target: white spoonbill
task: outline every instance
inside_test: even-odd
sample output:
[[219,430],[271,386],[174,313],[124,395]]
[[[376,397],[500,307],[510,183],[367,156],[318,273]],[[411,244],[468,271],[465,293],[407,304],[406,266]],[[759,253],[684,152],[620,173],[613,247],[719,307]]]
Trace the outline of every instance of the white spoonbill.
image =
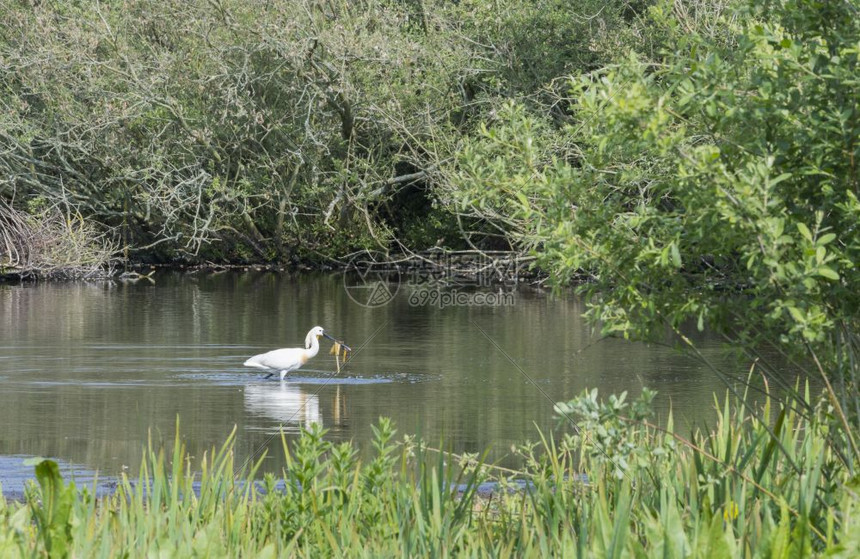
[[320,326],[315,326],[308,333],[305,339],[305,348],[283,348],[256,355],[244,362],[244,366],[253,367],[265,370],[272,371],[266,378],[270,377],[278,370],[282,381],[286,374],[301,367],[306,364],[308,360],[316,356],[319,350],[319,338],[324,337],[330,340],[337,341]]

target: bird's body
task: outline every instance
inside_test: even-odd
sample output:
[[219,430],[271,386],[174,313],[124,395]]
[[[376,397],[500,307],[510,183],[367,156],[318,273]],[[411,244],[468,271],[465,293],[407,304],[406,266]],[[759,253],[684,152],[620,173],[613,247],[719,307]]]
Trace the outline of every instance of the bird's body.
[[271,371],[270,377],[275,372],[280,372],[280,377],[282,381],[286,374],[303,366],[319,352],[319,337],[325,337],[333,340],[319,325],[308,331],[305,342],[305,348],[283,348],[256,355],[245,361],[244,366],[253,367],[265,370]]
[[271,351],[251,357],[243,365],[250,367],[255,367],[263,369],[272,369],[287,372],[297,369],[305,364],[318,353],[318,344],[317,347],[312,349],[292,348],[286,348]]

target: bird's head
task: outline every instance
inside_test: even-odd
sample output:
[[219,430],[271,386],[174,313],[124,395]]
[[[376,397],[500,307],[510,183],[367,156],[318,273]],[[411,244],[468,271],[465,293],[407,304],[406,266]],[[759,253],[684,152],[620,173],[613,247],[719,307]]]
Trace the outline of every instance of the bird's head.
[[334,338],[329,335],[321,326],[316,326],[308,332],[305,342],[305,346],[308,350],[311,346],[314,338],[318,340],[319,338],[324,337],[330,340],[334,341]]

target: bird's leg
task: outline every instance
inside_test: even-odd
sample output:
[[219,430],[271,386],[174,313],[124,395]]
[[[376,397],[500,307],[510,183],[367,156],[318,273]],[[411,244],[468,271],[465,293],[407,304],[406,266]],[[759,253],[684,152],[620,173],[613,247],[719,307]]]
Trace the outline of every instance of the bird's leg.
[[265,378],[264,376],[264,380],[267,380],[273,376],[274,376],[274,373],[269,373]]

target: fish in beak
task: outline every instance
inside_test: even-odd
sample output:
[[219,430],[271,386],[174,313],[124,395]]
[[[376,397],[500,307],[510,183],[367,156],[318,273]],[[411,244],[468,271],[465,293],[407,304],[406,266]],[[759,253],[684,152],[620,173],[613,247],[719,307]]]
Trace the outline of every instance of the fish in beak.
[[342,347],[348,351],[352,351],[350,347],[343,342],[336,339],[326,332],[323,332],[323,337],[335,343],[337,343]]

